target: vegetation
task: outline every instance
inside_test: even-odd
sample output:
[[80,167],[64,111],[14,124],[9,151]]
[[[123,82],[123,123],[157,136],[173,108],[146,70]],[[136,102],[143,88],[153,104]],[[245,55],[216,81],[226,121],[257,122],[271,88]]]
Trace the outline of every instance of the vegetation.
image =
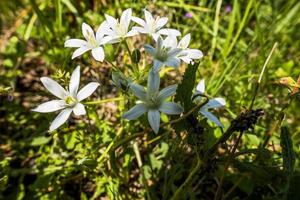
[[[300,94],[300,69],[299,65],[300,53],[300,2],[296,0],[246,0],[188,1],[178,0],[170,1],[80,0],[13,0],[0,2],[0,162],[0,199],[206,199],[300,199],[299,185],[300,181],[299,159],[300,145]],[[132,84],[146,86],[152,70],[152,56],[145,51],[144,44],[149,43],[155,47],[155,42],[141,34],[129,38],[120,43],[104,45],[105,57],[103,62],[96,59],[89,52],[71,60],[74,49],[64,47],[65,42],[71,38],[83,38],[81,28],[83,21],[96,29],[105,19],[105,13],[118,19],[127,8],[132,8],[133,16],[144,18],[144,7],[155,16],[168,17],[167,27],[179,30],[182,36],[191,33],[190,48],[202,50],[204,56],[193,63],[181,64],[179,68],[159,67],[159,76],[153,80],[160,79],[160,89],[176,84],[176,95],[167,99],[182,107],[181,115],[160,115],[159,127],[149,126],[147,113],[134,120],[124,114],[137,103]],[[62,126],[49,133],[50,124],[58,113],[46,114],[31,111],[42,103],[54,99],[43,86],[40,77],[50,77],[66,88],[75,69],[81,72],[80,88],[91,82],[97,82],[101,84],[88,99],[81,100],[87,114],[79,116],[73,115]],[[214,109],[204,110],[211,100],[225,98],[226,104]],[[205,80],[206,91],[199,91],[199,80]],[[212,123],[210,113],[218,118],[222,124]]]

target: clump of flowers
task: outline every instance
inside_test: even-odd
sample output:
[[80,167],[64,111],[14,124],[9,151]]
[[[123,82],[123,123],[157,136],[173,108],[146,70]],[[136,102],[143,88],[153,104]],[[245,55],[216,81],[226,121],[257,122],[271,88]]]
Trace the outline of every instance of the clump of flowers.
[[[168,115],[179,115],[185,110],[177,103],[171,101],[170,97],[176,93],[177,85],[172,85],[160,90],[160,71],[164,66],[176,68],[180,66],[182,61],[188,64],[193,64],[194,60],[202,58],[204,54],[199,50],[188,47],[192,36],[188,34],[179,39],[182,34],[178,30],[166,27],[168,20],[166,17],[154,17],[148,10],[144,9],[145,20],[132,15],[132,10],[128,9],[122,12],[120,19],[118,19],[106,14],[105,19],[100,25],[96,32],[86,23],[82,23],[82,32],[84,39],[70,39],[65,42],[65,47],[77,48],[72,55],[72,59],[77,57],[90,50],[93,58],[97,61],[104,62],[105,58],[104,46],[117,44],[126,51],[127,51],[131,60],[131,64],[127,65],[132,73],[127,78],[122,70],[125,68],[118,68],[113,62],[107,61],[113,66],[112,78],[117,87],[122,89],[123,92],[132,91],[128,94],[134,94],[138,99],[137,104],[122,115],[125,119],[132,120],[136,119],[147,112],[148,122],[155,133],[159,133],[160,121],[160,113],[164,113]],[[78,66],[72,74],[68,90],[65,89],[52,79],[45,77],[41,78],[43,85],[54,95],[60,100],[53,100],[42,104],[37,107],[33,111],[44,113],[62,110],[51,124],[49,130],[52,131],[56,129],[66,122],[72,112],[76,115],[85,115],[86,111],[81,101],[87,98],[95,91],[99,84],[94,82],[90,83],[78,92],[80,75],[80,69]],[[132,51],[127,41],[132,37],[140,34],[144,34],[149,38],[146,40],[152,43],[143,45],[146,52],[152,58],[152,62],[149,68],[143,68],[139,66],[140,52],[139,50]],[[220,126],[222,125],[215,116],[210,113],[208,109],[221,107],[225,105],[225,101],[221,98],[216,98],[210,100],[207,104],[200,109],[200,113]],[[140,78],[141,69],[147,73],[147,88],[140,84],[144,80]],[[197,88],[197,93],[204,93],[204,80]],[[136,54],[132,55],[133,51]]]

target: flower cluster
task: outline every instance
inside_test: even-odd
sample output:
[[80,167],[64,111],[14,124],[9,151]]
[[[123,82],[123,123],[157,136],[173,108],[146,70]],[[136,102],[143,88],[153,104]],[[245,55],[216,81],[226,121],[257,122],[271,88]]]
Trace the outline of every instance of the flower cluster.
[[[126,40],[130,37],[140,34],[145,34],[153,44],[145,44],[144,49],[152,58],[152,63],[148,75],[147,89],[140,85],[131,81],[126,81],[126,77],[122,76],[116,76],[112,78],[118,85],[129,82],[128,87],[139,100],[135,106],[122,115],[125,118],[131,120],[135,119],[147,112],[149,124],[156,134],[159,130],[160,124],[160,112],[170,115],[176,115],[183,112],[183,108],[176,103],[167,101],[176,91],[177,85],[169,86],[159,91],[160,83],[160,77],[159,70],[163,67],[171,67],[176,68],[180,66],[182,61],[188,64],[193,63],[195,59],[199,59],[204,56],[200,50],[188,48],[191,38],[190,34],[185,35],[179,41],[178,39],[181,35],[180,31],[165,27],[168,21],[167,17],[153,17],[149,11],[144,10],[145,19],[133,16],[131,8],[123,11],[119,19],[106,14],[105,19],[100,25],[96,32],[86,23],[82,23],[82,34],[85,39],[68,39],[63,46],[68,47],[77,48],[72,55],[73,59],[91,50],[92,57],[97,61],[103,62],[105,59],[104,45],[112,45],[117,43],[124,44],[130,55],[131,53]],[[54,95],[61,99],[59,100],[53,100],[42,104],[32,110],[38,112],[53,112],[58,110],[62,110],[61,112],[52,123],[50,127],[50,131],[55,130],[65,122],[73,111],[75,115],[84,115],[86,112],[83,104],[80,102],[92,94],[100,84],[98,83],[90,83],[78,92],[80,73],[80,67],[77,67],[72,74],[68,91],[52,79],[45,77],[41,78],[42,84]],[[205,109],[213,107],[212,102],[209,102]],[[200,112],[208,117],[208,112],[201,110]],[[120,70],[112,74],[123,74]],[[122,81],[115,80],[117,77],[122,77]],[[138,71],[139,66],[136,66]]]

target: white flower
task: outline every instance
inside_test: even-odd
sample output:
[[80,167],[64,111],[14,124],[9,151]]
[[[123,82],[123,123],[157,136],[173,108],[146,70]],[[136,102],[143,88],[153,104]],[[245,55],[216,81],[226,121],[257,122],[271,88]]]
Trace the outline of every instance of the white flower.
[[172,102],[166,102],[166,99],[171,96],[176,92],[177,85],[172,85],[167,87],[160,91],[159,92],[160,78],[158,72],[150,71],[149,73],[147,85],[147,91],[143,86],[136,84],[131,83],[130,88],[137,98],[138,98],[143,102],[136,105],[124,114],[123,117],[129,120],[135,119],[139,117],[143,114],[147,112],[148,114],[148,121],[151,127],[155,133],[158,133],[160,124],[160,112],[170,115],[175,115],[179,114],[183,112],[183,108],[176,103]]
[[86,40],[78,39],[70,39],[65,42],[64,46],[67,47],[74,47],[79,48],[73,52],[72,59],[73,59],[77,57],[90,50],[92,51],[92,55],[96,61],[103,61],[105,57],[104,51],[102,45],[106,44],[110,39],[108,36],[104,37],[103,31],[103,27],[101,25],[98,29],[95,36],[93,29],[87,24],[83,22],[82,27],[82,33]]
[[54,95],[60,99],[56,100],[52,100],[44,103],[40,105],[36,108],[31,111],[43,113],[47,113],[62,110],[59,114],[50,125],[49,131],[52,131],[56,129],[66,122],[73,110],[75,115],[82,115],[86,114],[86,111],[84,105],[80,103],[83,100],[90,96],[96,89],[100,84],[96,82],[92,82],[83,87],[78,93],[80,78],[80,67],[78,66],[72,73],[69,85],[69,90],[65,90],[62,86],[52,79],[47,77],[41,77],[41,81],[46,89]]
[[132,21],[133,21],[140,25],[142,27],[136,27],[138,26],[133,27],[133,30],[135,30],[143,34],[147,34],[153,37],[155,41],[156,40],[157,40],[160,35],[164,35],[176,37],[181,35],[181,34],[178,30],[165,28],[162,29],[162,27],[164,27],[168,21],[168,18],[166,17],[159,18],[161,17],[153,18],[153,17],[151,13],[145,9],[144,10],[145,20],[142,19],[137,17],[132,17]]
[[176,57],[180,59],[184,62],[188,64],[193,64],[193,60],[195,59],[199,59],[203,57],[203,53],[200,50],[196,49],[191,49],[187,47],[189,46],[191,37],[190,34],[187,34],[178,42],[176,37],[169,36],[165,39],[170,47],[172,48],[176,48],[181,49],[181,51]]
[[[223,127],[222,123],[221,123],[217,117],[207,110],[210,109],[214,109],[222,107],[226,105],[226,103],[225,99],[218,97],[219,98],[214,98],[209,100],[208,103],[201,107],[200,111],[198,112],[208,119],[216,124],[221,127]],[[196,88],[196,90],[195,94],[204,94],[205,90],[205,81],[203,80],[201,80],[198,84]]]
[[104,33],[110,37],[110,39],[109,43],[116,43],[122,41],[124,38],[133,36],[139,33],[135,30],[129,30],[129,26],[131,21],[132,15],[132,10],[130,9],[126,9],[122,14],[120,20],[113,17],[109,15],[105,14],[105,16],[106,20],[103,22],[101,26],[103,27],[103,33]]
[[181,51],[182,50],[170,44],[170,36],[163,40],[161,36],[160,35],[156,43],[156,47],[155,48],[150,45],[147,44],[145,45],[144,46],[145,51],[150,54],[154,58],[153,65],[153,69],[156,71],[160,69],[160,67],[164,66],[164,65],[172,67],[179,67],[180,63],[180,59],[177,56]]

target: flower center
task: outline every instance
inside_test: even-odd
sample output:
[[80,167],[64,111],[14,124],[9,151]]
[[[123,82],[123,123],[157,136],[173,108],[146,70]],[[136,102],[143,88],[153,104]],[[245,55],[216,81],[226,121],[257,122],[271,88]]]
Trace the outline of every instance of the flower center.
[[155,57],[159,60],[163,62],[167,60],[168,56],[168,54],[169,48],[163,47],[162,48],[158,50]]
[[67,96],[65,99],[65,103],[70,106],[71,106],[77,103],[77,100],[71,96]]
[[98,45],[98,43],[94,36],[94,34],[90,32],[86,33],[88,34],[88,39],[87,37],[88,42],[91,47],[97,47]]
[[123,37],[124,36],[126,35],[126,29],[122,24],[118,23],[117,23],[116,27],[116,31],[118,35]]
[[147,105],[148,108],[151,109],[158,109],[161,103],[162,102],[158,101],[156,96],[148,98]]

